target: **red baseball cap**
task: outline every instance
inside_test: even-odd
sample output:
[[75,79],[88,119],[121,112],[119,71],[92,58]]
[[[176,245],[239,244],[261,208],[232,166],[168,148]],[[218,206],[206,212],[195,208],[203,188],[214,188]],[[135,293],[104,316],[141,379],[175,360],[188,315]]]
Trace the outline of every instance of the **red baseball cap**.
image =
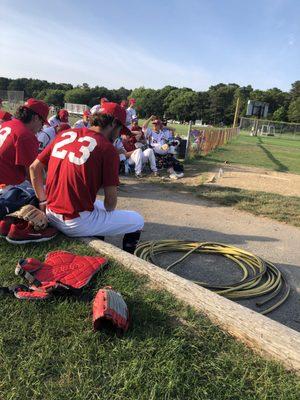
[[0,120],[4,121],[8,121],[11,120],[12,116],[12,114],[10,114],[10,113],[3,110],[0,110]]
[[123,124],[123,130],[122,128],[121,134],[130,134],[131,132],[126,126],[126,110],[119,105],[119,104],[112,102],[104,102],[102,106],[100,112],[102,114],[106,114],[111,115],[116,119],[121,122],[122,126]]
[[83,113],[83,116],[90,116],[91,114],[89,110],[85,110]]
[[68,118],[69,114],[67,110],[63,109],[61,109],[60,111],[59,109],[58,115],[60,119],[61,122],[65,122],[66,124],[68,122]]
[[32,110],[33,111],[41,117],[46,124],[47,122],[47,117],[49,112],[49,108],[47,104],[43,101],[32,98],[30,98],[24,103],[24,107],[25,107]]

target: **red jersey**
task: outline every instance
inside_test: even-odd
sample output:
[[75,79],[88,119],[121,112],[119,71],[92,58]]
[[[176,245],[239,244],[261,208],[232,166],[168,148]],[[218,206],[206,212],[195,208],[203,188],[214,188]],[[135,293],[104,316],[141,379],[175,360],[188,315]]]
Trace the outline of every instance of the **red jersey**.
[[15,118],[14,120],[3,123],[0,127],[0,184],[13,185],[22,183],[26,178],[26,168],[28,168],[37,157],[38,153],[39,144],[35,135],[31,131],[27,129],[23,122]]
[[119,183],[119,156],[113,145],[101,134],[93,131],[87,128],[78,128],[62,132],[57,135],[53,142],[44,149],[37,158],[48,168],[46,184],[47,202],[47,208],[56,213],[64,215],[65,219],[72,219],[78,217],[80,212],[93,210],[97,193],[100,187],[117,186]]
[[126,136],[126,138],[122,139],[122,143],[126,151],[128,152],[136,150],[135,144],[137,141],[135,136]]

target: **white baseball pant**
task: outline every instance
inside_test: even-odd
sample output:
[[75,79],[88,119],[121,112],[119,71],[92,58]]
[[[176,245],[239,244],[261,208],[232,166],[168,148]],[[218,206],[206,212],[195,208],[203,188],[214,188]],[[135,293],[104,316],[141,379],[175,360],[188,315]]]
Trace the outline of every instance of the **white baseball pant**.
[[130,165],[136,164],[135,165],[135,172],[136,174],[140,174],[142,172],[142,168],[143,164],[149,161],[151,170],[155,173],[157,171],[156,162],[154,153],[152,149],[149,148],[143,151],[141,150],[143,149],[136,149],[132,154],[128,160]]
[[94,236],[106,236],[123,235],[127,233],[135,232],[142,229],[144,225],[144,219],[140,214],[134,211],[120,210],[116,210],[109,212],[105,210],[103,202],[97,199],[94,204],[94,210],[81,212],[79,217],[69,220],[64,220],[62,214],[57,214],[47,208],[46,212],[49,222],[55,227],[66,235],[71,237]]

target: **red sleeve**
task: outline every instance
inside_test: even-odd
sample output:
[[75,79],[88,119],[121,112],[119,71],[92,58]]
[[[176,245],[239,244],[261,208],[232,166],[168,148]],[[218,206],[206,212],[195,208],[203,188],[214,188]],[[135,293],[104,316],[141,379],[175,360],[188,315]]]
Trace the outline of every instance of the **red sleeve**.
[[38,148],[39,144],[35,136],[31,136],[27,135],[23,134],[25,135],[20,135],[20,136],[16,142],[15,149],[16,153],[15,160],[15,164],[20,166],[29,167],[33,162],[36,158],[38,154]]
[[109,146],[106,150],[103,155],[103,169],[102,173],[103,179],[103,187],[114,186],[118,186],[119,184],[119,156],[116,150],[113,146]]
[[52,143],[45,147],[45,149],[39,154],[37,158],[43,165],[47,166],[50,158],[53,146],[53,141]]

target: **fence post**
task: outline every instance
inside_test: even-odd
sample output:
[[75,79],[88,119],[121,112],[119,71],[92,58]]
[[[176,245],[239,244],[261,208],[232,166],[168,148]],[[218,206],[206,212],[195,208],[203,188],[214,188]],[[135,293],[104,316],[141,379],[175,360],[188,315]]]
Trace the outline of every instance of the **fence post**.
[[184,160],[186,161],[188,160],[190,141],[191,129],[192,125],[192,121],[189,122],[188,132],[186,146],[185,152],[185,156]]

